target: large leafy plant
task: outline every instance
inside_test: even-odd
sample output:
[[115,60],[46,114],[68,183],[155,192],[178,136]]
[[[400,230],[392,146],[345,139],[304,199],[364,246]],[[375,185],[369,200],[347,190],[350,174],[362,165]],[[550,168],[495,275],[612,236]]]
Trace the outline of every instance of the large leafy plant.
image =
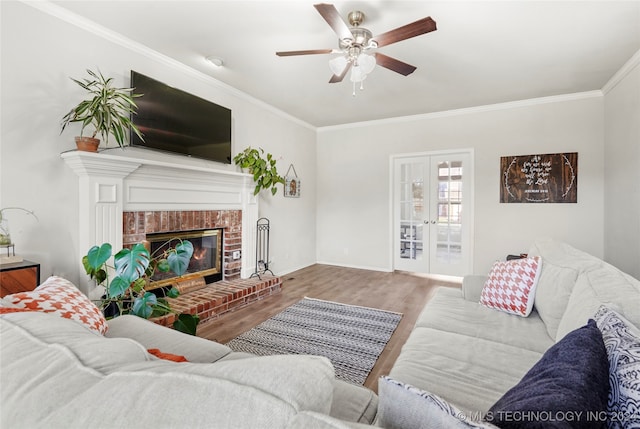
[[[180,240],[174,248],[161,246],[159,254],[153,256],[146,247],[140,243],[135,244],[132,248],[124,248],[114,255],[114,267],[106,265],[112,255],[112,246],[108,243],[92,247],[82,260],[86,273],[100,285],[105,285],[105,294],[100,302],[101,310],[115,307],[116,315],[127,314],[132,314],[146,319],[176,312],[172,310],[169,303],[166,299],[146,290],[156,270],[163,272],[171,271],[179,276],[183,275],[186,271],[193,253],[193,246],[191,242],[184,240]],[[178,315],[173,326],[176,330],[190,334],[195,335],[199,316],[184,313]],[[173,287],[166,292],[167,297],[174,298],[178,296],[179,292],[177,288]],[[109,268],[113,269],[115,273],[113,277],[109,278]]]
[[100,73],[87,69],[90,79],[86,78],[81,80],[70,78],[88,93],[88,98],[82,101],[64,116],[61,123],[61,133],[68,124],[74,122],[81,122],[81,129],[80,136],[82,136],[86,127],[91,125],[94,129],[91,137],[96,138],[96,134],[100,134],[104,142],[108,145],[109,135],[113,135],[117,143],[121,147],[125,146],[128,130],[131,129],[140,139],[144,141],[142,134],[130,119],[131,114],[135,114],[137,107],[134,99],[142,94],[132,94],[133,88],[121,88],[113,86],[113,78],[106,78]]
[[251,174],[256,185],[254,191],[255,196],[263,189],[271,189],[272,196],[276,194],[278,183],[285,183],[284,178],[278,174],[276,166],[276,161],[270,153],[266,153],[266,159],[262,157],[265,153],[262,147],[258,149],[247,147],[244,151],[237,154],[234,158],[234,163],[244,169],[248,169]]

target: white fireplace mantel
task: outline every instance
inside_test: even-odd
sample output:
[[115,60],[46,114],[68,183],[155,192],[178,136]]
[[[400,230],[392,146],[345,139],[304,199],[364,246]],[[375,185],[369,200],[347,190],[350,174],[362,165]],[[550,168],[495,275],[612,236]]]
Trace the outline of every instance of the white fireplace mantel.
[[[116,249],[121,249],[123,240],[123,211],[210,210],[242,210],[242,278],[249,277],[256,267],[250,266],[255,249],[255,227],[258,217],[258,199],[253,195],[254,185],[251,175],[197,164],[177,161],[176,156],[168,155],[166,159],[146,158],[136,151],[126,151],[93,153],[80,151],[69,151],[61,154],[62,159],[79,176],[79,249],[78,262],[90,248],[108,241]],[[88,281],[83,285],[86,293],[90,294],[92,287]],[[87,278],[80,263],[80,279]]]

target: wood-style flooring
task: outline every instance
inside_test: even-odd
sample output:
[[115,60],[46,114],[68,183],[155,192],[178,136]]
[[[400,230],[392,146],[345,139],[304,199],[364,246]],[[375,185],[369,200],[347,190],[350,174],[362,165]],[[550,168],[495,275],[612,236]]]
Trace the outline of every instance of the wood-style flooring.
[[281,293],[270,296],[198,326],[198,336],[224,343],[247,331],[305,297],[315,298],[347,304],[356,305],[403,313],[401,321],[366,381],[365,386],[377,392],[377,381],[380,376],[388,374],[411,330],[417,317],[438,286],[460,287],[460,282],[449,279],[443,280],[400,272],[390,273],[317,264],[283,276],[283,285]]

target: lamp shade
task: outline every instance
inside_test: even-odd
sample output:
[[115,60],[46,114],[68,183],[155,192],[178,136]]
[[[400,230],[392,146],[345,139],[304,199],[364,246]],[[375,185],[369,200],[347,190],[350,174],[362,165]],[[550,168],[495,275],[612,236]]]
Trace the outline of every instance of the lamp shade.
[[340,76],[344,71],[346,66],[347,66],[347,60],[344,56],[340,56],[335,58],[334,58],[329,61],[329,66],[334,75]]
[[358,65],[362,70],[363,74],[368,74],[372,72],[376,65],[376,60],[374,56],[362,53],[358,57]]
[[353,68],[352,66],[350,78],[351,82],[362,82],[367,76],[367,74],[363,72],[363,70],[361,66],[354,66]]

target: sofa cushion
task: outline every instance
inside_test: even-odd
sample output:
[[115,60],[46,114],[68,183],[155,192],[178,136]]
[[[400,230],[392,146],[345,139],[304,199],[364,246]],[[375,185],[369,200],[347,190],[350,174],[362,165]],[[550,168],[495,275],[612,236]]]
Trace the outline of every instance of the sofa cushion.
[[102,374],[107,374],[118,369],[123,365],[135,361],[146,362],[154,359],[142,345],[130,339],[124,338],[107,338],[87,328],[83,325],[51,313],[31,312],[5,314],[1,317],[2,321],[12,325],[29,335],[48,344],[54,344],[68,350],[83,365]]
[[[2,345],[0,350],[2,411],[0,418],[0,427],[63,427],[67,428],[144,426],[149,427],[193,427],[226,428],[230,427],[285,428],[298,411],[329,413],[333,392],[334,371],[327,358],[307,356],[271,356],[210,364],[176,363],[162,360],[134,361],[122,364],[105,373],[86,365],[94,359],[82,355],[102,353],[105,347],[91,349],[71,348],[50,338],[47,332],[31,332],[11,319],[30,315],[51,316],[31,313],[16,313],[0,318]],[[130,340],[106,338],[89,333],[98,341],[109,343]],[[113,410],[132,410],[120,413]]]
[[593,317],[596,312],[603,304],[620,312],[632,323],[637,327],[640,327],[640,291],[640,281],[620,271],[616,268],[603,262],[601,266],[582,272],[577,279],[564,314],[559,325],[556,340],[560,339],[569,332],[584,324],[588,319]]
[[[473,413],[484,412],[502,396],[506,391],[517,383],[523,376],[541,357],[542,353],[469,335],[422,327],[416,327],[411,333],[389,374],[394,379],[433,393],[450,402],[466,412]],[[520,320],[526,319],[484,308],[486,311]]]
[[542,267],[537,286],[534,305],[547,328],[548,333],[552,338],[556,338],[558,327],[567,305],[574,285],[579,273],[588,268],[600,265],[602,261],[565,243],[548,238],[541,238],[534,241],[528,252],[529,256],[542,256]]
[[164,327],[145,319],[132,315],[122,315],[108,321],[109,329],[106,336],[112,338],[130,338],[141,344],[148,349],[158,348],[163,352],[184,356],[189,362],[200,363],[209,363],[217,361],[231,353],[231,349],[225,345],[202,338],[190,335]]
[[[386,429],[452,429],[456,428],[463,429],[497,429],[497,427],[489,423],[474,420],[474,416],[469,415],[438,396],[405,383],[400,382],[389,377],[381,377],[378,384],[379,398],[379,408],[377,425]],[[481,419],[481,414],[477,413]]]
[[607,405],[610,428],[640,428],[640,331],[616,312],[603,305],[595,315],[595,319],[602,333],[609,363],[609,395]]
[[49,313],[54,313],[62,317],[73,320],[101,334],[105,334],[108,328],[106,320],[99,308],[92,302],[71,282],[60,277],[52,276],[32,291],[21,292],[5,296],[2,302],[16,307]]
[[602,335],[594,320],[590,320],[588,324],[570,333],[548,350],[543,356],[527,373],[520,382],[508,391],[491,407],[487,416],[487,420],[503,428],[601,428],[606,418],[606,407],[609,388],[608,377],[608,361]]
[[481,293],[480,302],[484,306],[520,316],[528,316],[531,312],[533,307],[536,288],[541,267],[540,256],[506,261],[499,261],[494,263],[489,274]]
[[372,424],[376,418],[378,402],[378,397],[373,391],[367,388],[340,380],[336,379],[334,383],[333,399],[330,414],[333,417],[347,421],[358,422],[366,424]]
[[545,325],[535,310],[526,318],[516,316],[503,312],[496,311],[480,305],[477,300],[472,302],[462,298],[462,292],[459,288],[439,287],[435,293],[416,320],[415,326],[432,328],[447,332],[458,333],[462,335],[483,339],[533,351],[541,354],[554,344],[554,339],[549,336]]

